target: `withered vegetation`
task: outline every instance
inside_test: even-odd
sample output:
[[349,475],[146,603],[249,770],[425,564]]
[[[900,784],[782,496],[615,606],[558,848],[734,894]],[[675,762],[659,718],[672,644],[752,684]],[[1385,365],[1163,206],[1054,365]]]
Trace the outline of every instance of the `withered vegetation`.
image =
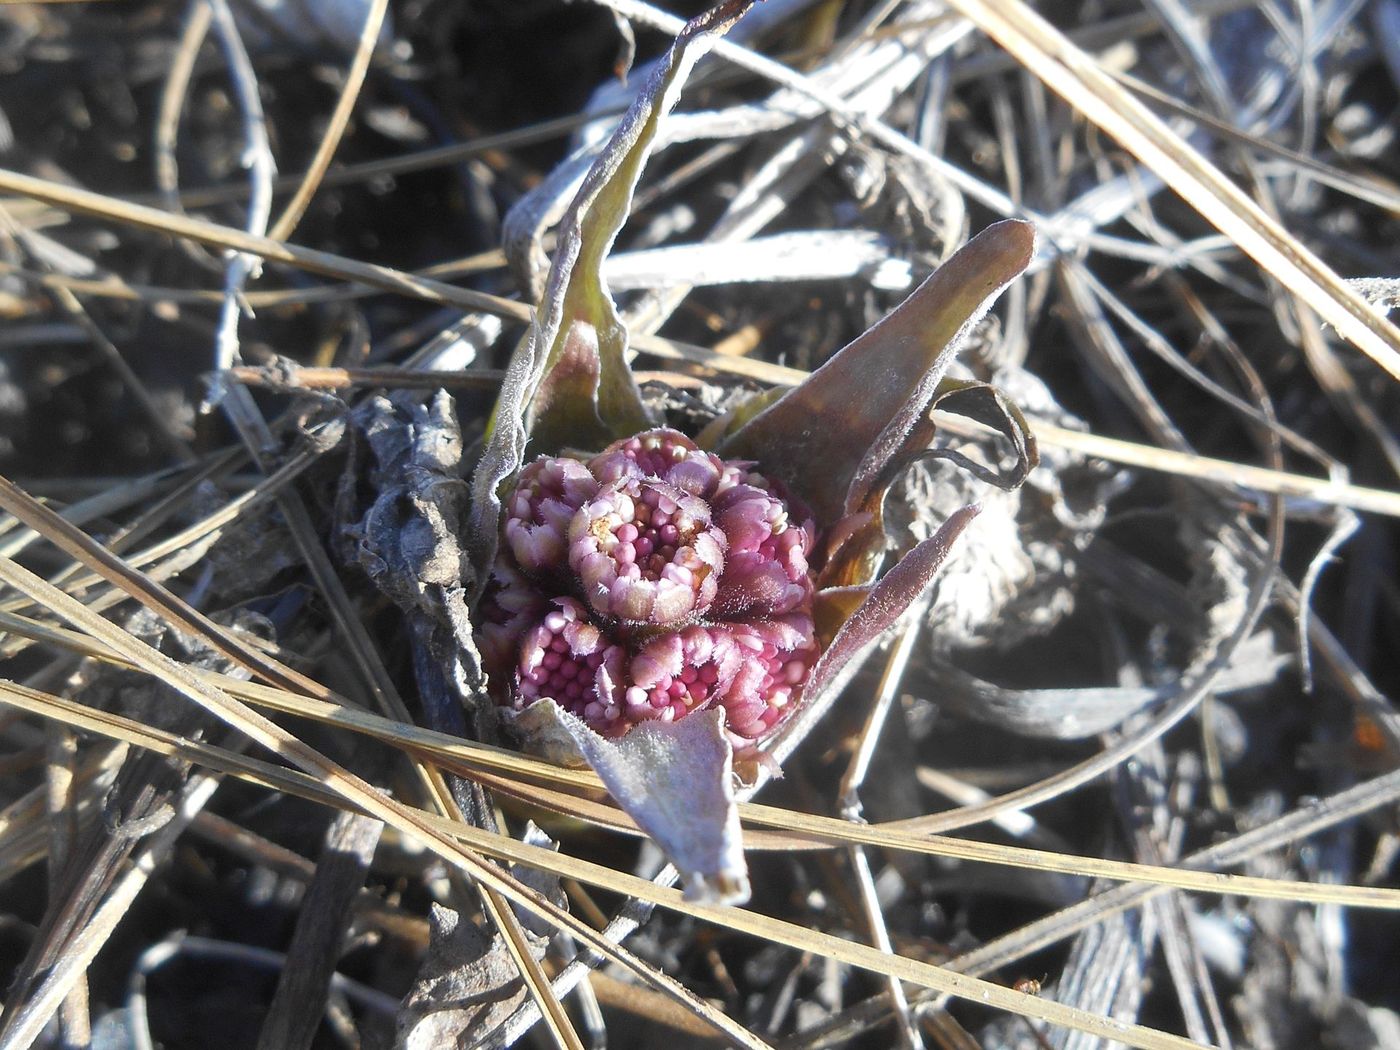
[[[891,565],[972,502],[982,505],[937,578],[740,814],[753,900],[738,908],[685,900],[666,858],[588,772],[520,752],[496,723],[475,654],[471,483],[506,370],[542,295],[562,216],[608,135],[699,2],[623,0],[119,0],[0,6],[0,894],[1,1050],[23,1047],[749,1046],[1378,1048],[1400,1046],[1400,742],[1396,525],[1400,510],[1400,333],[1386,318],[1400,296],[1400,0],[1103,0],[763,0],[694,69],[656,144],[607,267],[646,410],[691,435],[756,394],[790,388],[894,307],[975,233],[1006,217],[1036,226],[1035,258],[965,343],[932,446],[897,475],[883,509]],[[829,450],[841,406],[810,424]]]

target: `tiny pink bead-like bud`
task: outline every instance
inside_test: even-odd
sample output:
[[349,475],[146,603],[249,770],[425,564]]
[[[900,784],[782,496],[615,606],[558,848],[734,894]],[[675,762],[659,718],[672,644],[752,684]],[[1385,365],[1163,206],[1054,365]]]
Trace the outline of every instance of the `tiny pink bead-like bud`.
[[493,679],[508,677],[517,658],[522,633],[548,609],[549,601],[505,558],[498,558],[492,569],[478,612],[478,640],[484,668]]
[[521,637],[515,680],[514,705],[520,709],[547,697],[587,722],[603,735],[616,735],[627,727],[620,722],[621,674],[626,655],[620,647],[611,644],[589,620],[586,608],[572,598],[555,599],[555,607]]
[[815,639],[812,618],[804,612],[787,614],[770,620],[727,624],[731,642],[739,651],[737,671],[719,701],[726,711],[726,728],[736,746],[741,747],[765,735],[790,713],[819,654]]
[[712,501],[716,524],[727,538],[726,568],[718,589],[716,605],[723,616],[770,615],[789,612],[811,600],[812,588],[807,558],[812,546],[812,528],[792,521],[785,503],[771,492],[745,483],[726,488]]
[[725,466],[719,458],[700,449],[691,439],[676,431],[664,428],[649,431],[614,443],[589,461],[589,467],[600,483],[606,484],[633,477],[660,480],[695,496],[708,497],[715,492]]
[[595,498],[575,513],[569,528],[568,566],[577,574],[586,602],[598,615],[636,624],[670,625],[704,613],[714,599],[724,562],[724,535],[712,523],[708,503],[668,483],[626,476],[602,487]]
[[504,536],[520,568],[530,574],[547,574],[563,571],[567,564],[569,524],[579,508],[598,492],[598,483],[583,463],[565,458],[543,457],[524,467],[515,490],[506,502]]
[[672,721],[709,705],[728,688],[738,672],[743,651],[734,644],[725,628],[693,625],[679,631],[657,637],[647,644],[632,658],[629,668],[629,684],[625,691],[625,718],[633,723],[650,720]]
[[775,483],[754,469],[756,465],[753,461],[739,460],[723,460],[722,465],[722,474],[715,492],[716,499],[737,486],[748,486],[772,493],[782,498],[787,494],[778,490]]

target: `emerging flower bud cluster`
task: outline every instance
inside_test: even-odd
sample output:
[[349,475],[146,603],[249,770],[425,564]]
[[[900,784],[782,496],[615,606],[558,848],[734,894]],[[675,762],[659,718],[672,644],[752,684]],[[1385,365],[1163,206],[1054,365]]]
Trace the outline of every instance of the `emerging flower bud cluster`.
[[697,710],[722,707],[731,741],[741,747],[765,735],[793,709],[818,652],[812,617],[813,586],[807,564],[815,529],[778,487],[742,462],[721,460],[676,431],[659,428],[616,443],[587,461],[545,456],[526,466],[505,506],[504,539],[483,609],[482,652],[502,702],[520,709],[548,697],[607,737],[617,737],[642,720],[673,721]]

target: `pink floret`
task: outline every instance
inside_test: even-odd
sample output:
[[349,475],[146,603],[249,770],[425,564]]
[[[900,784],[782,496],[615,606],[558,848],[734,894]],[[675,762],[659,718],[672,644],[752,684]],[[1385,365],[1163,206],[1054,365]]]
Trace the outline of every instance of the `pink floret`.
[[585,601],[599,615],[634,624],[677,625],[706,611],[715,596],[724,561],[724,536],[712,523],[708,503],[664,482],[630,477],[604,486],[593,501],[581,508],[571,521],[568,534],[568,563],[578,578]]
[[541,574],[563,570],[567,560],[567,534],[570,522],[580,507],[598,492],[598,483],[585,465],[575,460],[560,458],[542,458],[530,464],[522,471],[515,490],[507,502],[503,531],[505,539],[519,567],[528,573]]
[[589,461],[589,467],[599,482],[605,484],[633,477],[663,481],[693,495],[706,498],[713,494],[722,477],[725,464],[717,457],[700,449],[693,441],[679,432],[667,429],[658,429],[616,442]]

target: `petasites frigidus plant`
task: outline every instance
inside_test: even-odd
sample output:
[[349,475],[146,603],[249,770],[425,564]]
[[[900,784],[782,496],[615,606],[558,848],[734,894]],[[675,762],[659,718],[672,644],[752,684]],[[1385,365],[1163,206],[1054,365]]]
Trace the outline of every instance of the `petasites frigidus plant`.
[[923,591],[955,538],[978,512],[966,507],[884,573],[883,499],[891,482],[932,440],[931,408],[941,400],[1000,428],[1018,452],[1018,469],[999,483],[1017,483],[1035,461],[1034,445],[1019,415],[988,387],[943,379],[961,339],[1031,259],[1034,236],[1026,222],[999,222],[956,253],[895,310],[783,397],[759,397],[692,438],[651,420],[626,362],[627,333],[602,278],[602,264],[624,220],[650,143],[694,61],[748,5],[734,1],[690,22],[601,152],[559,227],[556,252],[534,323],[511,361],[473,485],[471,542],[481,587],[474,622],[494,701],[509,729],[527,746],[559,760],[591,764],[619,805],[667,852],[692,898],[739,903],[749,895],[735,800],[762,785],[830,704],[864,655]]
[[815,584],[809,568],[817,530],[809,514],[779,484],[754,471],[748,461],[720,459],[674,429],[653,429],[618,441],[586,461],[542,455],[523,470],[505,506],[501,545],[481,625],[483,655],[502,702],[520,711],[547,697],[604,737],[619,738],[644,721],[674,722],[697,711],[717,710],[730,743],[744,754],[792,712],[819,653],[813,616]]

